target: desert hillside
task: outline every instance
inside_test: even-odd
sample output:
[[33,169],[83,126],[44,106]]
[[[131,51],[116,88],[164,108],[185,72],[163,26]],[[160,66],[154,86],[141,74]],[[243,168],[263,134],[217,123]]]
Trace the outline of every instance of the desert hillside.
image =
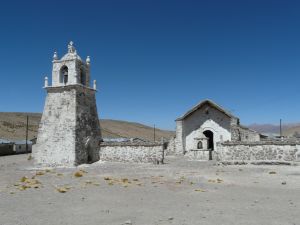
[[[248,127],[261,133],[270,134],[275,134],[279,135],[280,131],[280,129],[279,125],[267,124],[252,124],[248,126]],[[283,136],[286,136],[291,137],[297,135],[297,133],[300,134],[300,123],[289,123],[287,124],[283,124],[282,127],[282,132]]]
[[[41,113],[12,113],[0,112],[0,138],[16,140],[25,139],[26,123],[26,115],[30,116],[29,117],[29,140],[36,136],[38,127],[41,117]],[[108,138],[129,137],[127,138],[136,137],[141,138],[146,140],[153,141],[153,128],[148,126],[137,123],[115,120],[107,120],[105,119],[100,121],[103,138]],[[159,140],[163,137],[167,139],[174,135],[175,132],[156,129],[156,140]]]

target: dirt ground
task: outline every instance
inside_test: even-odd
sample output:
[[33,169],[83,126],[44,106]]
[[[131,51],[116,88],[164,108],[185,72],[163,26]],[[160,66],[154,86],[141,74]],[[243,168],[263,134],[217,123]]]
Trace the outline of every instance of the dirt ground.
[[139,164],[100,162],[90,165],[83,165],[77,168],[63,168],[39,170],[33,168],[32,161],[28,159],[28,155],[17,155],[13,156],[0,157],[0,225],[105,225],[120,225],[124,224],[141,225],[202,225],[209,224],[220,225],[246,224],[267,225],[287,225],[300,224],[300,166],[218,166],[211,162],[199,162],[173,157],[167,157],[165,165]]

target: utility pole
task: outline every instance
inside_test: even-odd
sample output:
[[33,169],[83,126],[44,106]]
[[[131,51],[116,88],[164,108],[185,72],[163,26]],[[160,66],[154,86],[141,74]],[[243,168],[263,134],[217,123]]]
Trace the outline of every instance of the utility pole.
[[161,138],[162,150],[162,155],[161,164],[165,163],[164,162],[165,156],[165,150],[164,137]]
[[26,123],[26,152],[28,152],[28,128],[29,118],[27,114]]
[[155,125],[154,123],[154,131],[153,129],[154,133],[154,141],[155,143],[156,135],[155,137],[156,133],[155,135],[156,130]]
[[282,119],[280,119],[280,138],[282,138]]

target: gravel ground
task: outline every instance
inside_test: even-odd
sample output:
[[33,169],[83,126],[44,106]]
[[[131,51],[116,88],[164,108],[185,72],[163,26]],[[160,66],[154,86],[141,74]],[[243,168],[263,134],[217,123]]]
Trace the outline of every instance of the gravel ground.
[[17,155],[13,156],[0,157],[0,225],[81,225],[85,224],[116,225],[130,224],[135,225],[185,225],[226,224],[287,225],[300,224],[300,166],[217,166],[212,162],[205,162],[189,161],[182,158],[168,157],[163,165],[100,162],[90,165],[83,165],[77,168],[35,169],[27,155]]

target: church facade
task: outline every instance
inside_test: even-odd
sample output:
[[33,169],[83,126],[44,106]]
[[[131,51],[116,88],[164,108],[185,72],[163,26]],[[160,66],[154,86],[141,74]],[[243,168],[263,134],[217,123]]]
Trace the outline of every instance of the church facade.
[[90,60],[89,56],[84,62],[79,56],[72,42],[68,45],[68,52],[60,60],[55,52],[53,58],[52,81],[52,85],[50,85],[46,76],[44,88],[47,92],[47,96],[41,121],[39,127],[36,146],[34,144],[33,155],[36,164],[47,166],[72,166],[81,164],[94,162],[99,160],[99,146],[102,139],[98,117],[95,94],[96,92],[96,81],[93,82],[93,87],[90,87]]
[[253,142],[260,140],[260,134],[241,125],[239,119],[209,99],[201,102],[176,120],[176,135],[175,144],[176,152],[180,154],[190,154],[190,152],[205,152],[209,155],[208,158],[212,159],[213,152],[217,147],[217,143],[220,142],[220,143],[230,141]]

